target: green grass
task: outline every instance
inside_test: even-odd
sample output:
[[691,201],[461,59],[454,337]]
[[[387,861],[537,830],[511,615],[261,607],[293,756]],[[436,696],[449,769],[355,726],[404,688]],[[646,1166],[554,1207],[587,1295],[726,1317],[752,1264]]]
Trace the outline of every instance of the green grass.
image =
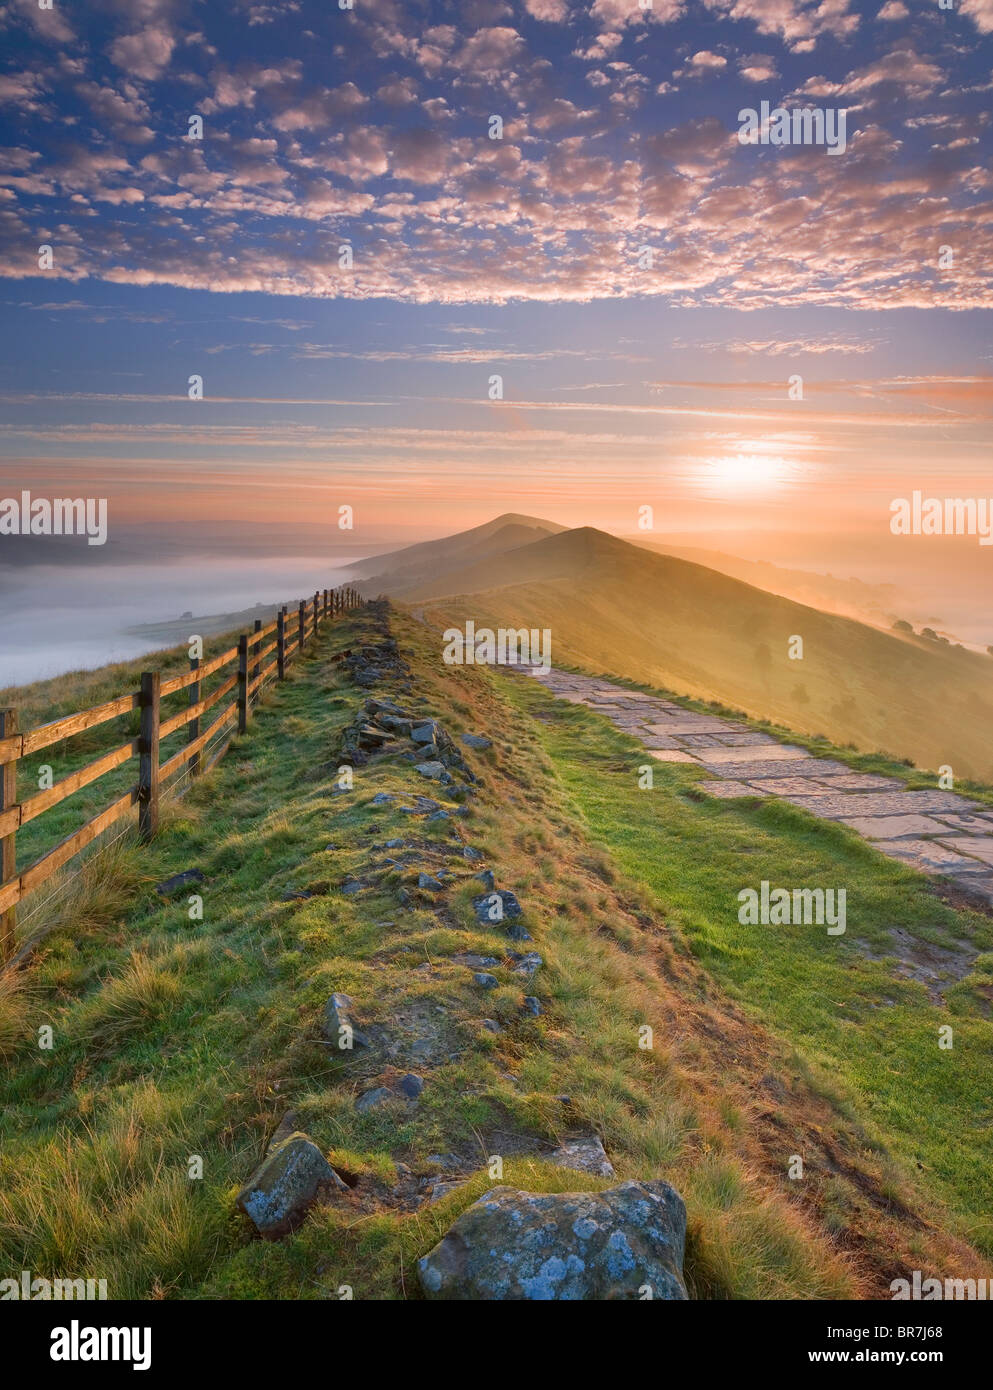
[[[993,1252],[993,1171],[988,1160],[993,1109],[989,1094],[989,1057],[993,1048],[988,957],[979,956],[969,977],[947,989],[945,1008],[932,1004],[923,985],[897,976],[890,961],[867,960],[865,949],[893,957],[889,928],[901,926],[919,940],[950,948],[962,943],[987,953],[993,943],[993,926],[987,916],[942,905],[921,876],[886,859],[852,832],[777,801],[722,801],[700,795],[700,770],[677,764],[656,764],[653,790],[638,790],[636,768],[648,760],[643,748],[588,710],[556,703],[533,682],[505,681],[519,707],[545,720],[544,744],[590,831],[626,873],[649,889],[706,970],[753,1014],[796,1048],[810,1070],[918,1181],[957,1213],[961,1232]],[[777,887],[846,887],[848,926],[844,937],[828,937],[823,927],[740,925],[738,892],[765,879]],[[952,1025],[954,1049],[938,1049],[939,1027]]]
[[[489,732],[493,749],[471,758],[480,790],[467,804],[425,786],[402,757],[388,755],[356,769],[353,792],[336,792],[339,741],[364,697],[329,658],[370,636],[363,612],[333,626],[257,710],[248,733],[182,801],[170,807],[151,847],[124,842],[88,868],[29,968],[0,1003],[0,1267],[55,1277],[107,1278],[111,1298],[337,1298],[345,1285],[359,1298],[419,1297],[414,1263],[488,1183],[487,1160],[504,1159],[504,1182],[542,1191],[598,1187],[596,1179],[550,1165],[546,1155],[570,1133],[600,1134],[621,1179],[667,1177],[686,1198],[689,1216],[686,1276],[697,1298],[836,1298],[883,1290],[894,1258],[976,1271],[976,1255],[944,1237],[945,1212],[929,1204],[930,1228],[904,1218],[885,1192],[913,1203],[919,1185],[874,1144],[875,1108],[863,1128],[842,1077],[840,1107],[808,1087],[793,1051],[761,1026],[749,1024],[715,985],[730,958],[709,915],[715,886],[700,878],[700,914],[680,913],[707,969],[692,959],[653,895],[689,894],[687,854],[672,831],[699,818],[694,852],[713,854],[720,825],[707,804],[677,803],[687,823],[649,824],[621,766],[628,752],[594,719],[547,726],[521,713],[521,699],[549,718],[540,692],[442,664],[436,636],[399,613],[393,625],[414,671],[415,693],[401,702],[440,718],[450,733]],[[354,1186],[280,1242],[260,1241],[233,1201],[288,1109]],[[353,1099],[380,1079],[382,1063],[329,1053],[317,1033],[321,1009],[333,990],[349,992],[361,1023],[427,1039],[428,1060],[396,1064],[426,1077],[418,1107],[360,1115]],[[480,848],[500,885],[518,893],[544,966],[528,984],[498,964],[499,989],[481,996],[455,952],[503,953],[503,938],[475,924],[464,842]],[[467,1183],[437,1203],[410,1210],[395,1163],[444,1178],[432,1155],[456,1153]],[[575,806],[587,778],[603,815],[628,812],[639,832],[607,852],[591,839]],[[466,816],[430,823],[371,802],[376,792],[427,791]],[[202,870],[203,920],[190,919],[189,889],[164,902],[150,885],[191,866]],[[417,868],[451,868],[457,880],[437,899],[416,889]],[[792,850],[794,827],[766,825],[756,852],[778,872],[777,837]],[[802,1190],[785,1177],[785,1159],[806,1136],[812,1173]],[[637,882],[646,845],[667,868],[653,893]],[[401,836],[417,853],[409,868],[386,865],[382,843]],[[345,897],[337,887],[349,873],[370,880],[365,891]],[[982,1026],[961,1000],[962,1046]],[[521,1011],[525,992],[542,998],[540,1019]],[[577,735],[574,765],[554,743]],[[284,902],[283,893],[310,885],[315,897]],[[821,1161],[829,1143],[841,1169],[830,1173]],[[771,1119],[767,1089],[774,1081],[781,1095]],[[654,1028],[654,1048],[638,1046],[645,1025]],[[505,1025],[497,1035],[483,1028],[484,1015]],[[194,1158],[203,1159],[203,1179],[188,1176]],[[43,1028],[52,1029],[52,1049],[38,1047]]]

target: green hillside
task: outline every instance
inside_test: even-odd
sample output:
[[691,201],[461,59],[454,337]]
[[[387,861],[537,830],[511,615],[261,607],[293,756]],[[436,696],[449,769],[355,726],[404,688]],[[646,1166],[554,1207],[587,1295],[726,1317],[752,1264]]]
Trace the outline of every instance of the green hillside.
[[[436,623],[550,629],[554,663],[650,682],[680,694],[709,699],[808,734],[824,734],[835,743],[888,754],[931,770],[949,764],[956,780],[993,781],[993,658],[965,650],[892,635],[840,616],[822,613],[687,561],[650,553],[590,527],[550,537],[499,557],[445,572],[405,594],[407,601],[428,606]],[[793,637],[803,638],[803,659],[788,656]]]
[[[0,1252],[4,1268],[108,1278],[112,1297],[337,1299],[344,1284],[359,1298],[419,1298],[415,1262],[491,1184],[491,1158],[502,1158],[504,1183],[536,1192],[600,1189],[609,1181],[560,1165],[553,1150],[577,1132],[600,1137],[618,1177],[667,1178],[685,1198],[690,1216],[685,1275],[694,1298],[888,1297],[888,1280],[911,1267],[976,1278],[986,1273],[980,1185],[960,1187],[964,1143],[940,1171],[913,1163],[906,1132],[917,1075],[893,1064],[884,1106],[874,1110],[859,1071],[838,1064],[823,1085],[834,1039],[799,1028],[760,991],[746,1004],[740,971],[725,970],[740,948],[721,939],[721,882],[703,883],[697,912],[687,906],[681,855],[688,851],[733,885],[749,848],[723,817],[694,803],[676,782],[639,810],[637,832],[668,871],[651,875],[609,821],[631,797],[630,748],[587,712],[553,708],[544,693],[485,670],[444,666],[438,634],[407,615],[370,606],[329,627],[264,702],[227,757],[168,812],[151,847],[123,846],[91,876],[26,968],[0,986]],[[399,663],[374,689],[448,732],[485,734],[492,747],[466,754],[475,781],[426,782],[400,743],[356,760],[353,788],[338,786],[338,766],[369,695],[333,657],[344,650],[381,649],[390,629],[399,642]],[[281,1239],[262,1240],[235,1207],[236,1194],[290,1114],[346,1181]],[[816,850],[795,817],[764,811],[750,825],[769,874],[794,872],[797,854],[844,854],[879,916],[910,907],[910,931],[929,931],[925,880],[829,839]],[[964,986],[953,1008],[963,1048],[957,1088],[917,1120],[923,1154],[932,1155],[941,1125],[969,1129],[987,1104],[972,1053],[988,1055],[988,1005]],[[472,909],[481,869],[518,895],[541,967],[527,978]],[[335,1054],[321,1036],[321,1017],[332,992],[348,991],[363,1028],[386,1039],[386,1054]],[[420,1098],[365,1113],[355,1100],[409,1068],[424,1079]],[[153,885],[195,867],[205,912],[192,921],[185,891],[155,892]],[[852,953],[851,997],[884,981],[887,968]],[[894,979],[899,1039],[914,1039],[914,993]],[[943,908],[937,929],[955,938],[982,930],[980,918]],[[798,1002],[819,985],[816,961],[796,953],[793,984]],[[495,987],[481,990],[465,956],[493,952]],[[872,1035],[867,1015],[847,1019],[846,1047]],[[804,1183],[787,1179],[789,1154],[804,1154]],[[37,1048],[39,1025],[53,1027],[54,1049]],[[603,786],[599,807],[582,791],[584,778]]]

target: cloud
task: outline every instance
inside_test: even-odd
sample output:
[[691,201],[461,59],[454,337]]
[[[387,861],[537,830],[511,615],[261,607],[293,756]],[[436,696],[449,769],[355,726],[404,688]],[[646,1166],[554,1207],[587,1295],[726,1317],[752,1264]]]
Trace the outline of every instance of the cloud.
[[168,65],[175,47],[175,38],[165,25],[150,25],[144,29],[116,39],[110,47],[110,56],[114,63],[131,75],[144,80],[157,80]]

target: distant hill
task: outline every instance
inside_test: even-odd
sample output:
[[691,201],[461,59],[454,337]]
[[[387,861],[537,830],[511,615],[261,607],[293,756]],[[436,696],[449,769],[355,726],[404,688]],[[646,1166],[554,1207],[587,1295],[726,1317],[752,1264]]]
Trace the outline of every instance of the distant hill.
[[433,541],[423,542],[397,551],[368,558],[351,567],[358,580],[356,586],[366,597],[384,593],[398,598],[455,567],[460,568],[481,560],[494,558],[520,547],[562,532],[568,529],[556,523],[509,512],[475,528]]
[[[824,733],[836,742],[907,758],[928,769],[950,764],[956,777],[993,781],[993,661],[988,656],[914,637],[902,637],[774,595],[695,563],[645,550],[590,527],[564,532],[442,572],[403,592],[403,599],[423,605],[435,600],[429,615],[440,622],[551,628],[554,662],[656,683],[687,695],[716,700],[807,733]],[[791,661],[787,650],[794,635],[803,638],[803,659]]]

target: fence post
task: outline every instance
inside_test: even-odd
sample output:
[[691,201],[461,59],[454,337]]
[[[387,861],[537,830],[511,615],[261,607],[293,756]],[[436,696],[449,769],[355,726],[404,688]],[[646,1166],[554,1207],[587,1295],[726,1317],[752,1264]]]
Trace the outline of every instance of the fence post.
[[138,788],[139,834],[143,840],[148,840],[157,832],[159,820],[159,743],[161,674],[156,671],[141,673],[140,700],[139,770]]
[[285,629],[286,607],[282,606],[277,615],[277,672],[279,680],[283,680],[285,676]]
[[[253,663],[251,670],[251,680],[254,681],[257,677],[261,668],[261,664],[257,658],[262,646],[262,639],[256,639],[252,646],[253,655],[256,659]],[[254,632],[257,633],[262,629],[262,623],[261,619],[256,619],[254,625]],[[258,691],[256,694],[256,701],[259,697]]]
[[249,641],[248,634],[243,633],[239,636],[238,645],[238,734],[242,734],[247,730],[248,716],[248,649]]
[[[202,772],[202,749],[192,756],[188,765],[190,779],[197,777]],[[198,716],[191,719],[188,724],[187,742],[192,744],[200,735],[200,720]],[[199,680],[189,686],[188,702],[191,707],[197,704],[201,697],[201,684]],[[191,672],[198,671],[201,659],[194,657],[189,662]]]
[[314,637],[317,638],[319,623],[319,592],[315,592],[313,601],[314,615]]
[[302,653],[304,641],[305,609],[305,601],[301,599],[298,609],[298,651]]
[[[11,809],[17,802],[16,782],[17,774],[17,759],[12,759],[0,767],[0,812]],[[16,918],[16,905],[0,914],[0,963],[9,960],[14,953]],[[16,832],[12,831],[0,841],[0,883],[5,883],[16,874]],[[18,718],[16,709],[0,710],[0,738],[16,735],[18,731]]]

